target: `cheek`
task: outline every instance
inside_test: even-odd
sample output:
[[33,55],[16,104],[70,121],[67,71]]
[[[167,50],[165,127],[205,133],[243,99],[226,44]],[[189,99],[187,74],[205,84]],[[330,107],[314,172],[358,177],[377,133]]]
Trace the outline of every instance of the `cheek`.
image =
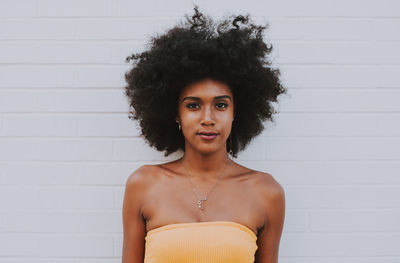
[[185,127],[185,128],[189,129],[193,129],[198,121],[198,117],[195,116],[197,115],[184,113],[181,117],[181,119]]
[[223,125],[223,130],[225,134],[225,137],[228,137],[230,134],[232,127],[232,121],[233,120],[229,119],[225,121]]

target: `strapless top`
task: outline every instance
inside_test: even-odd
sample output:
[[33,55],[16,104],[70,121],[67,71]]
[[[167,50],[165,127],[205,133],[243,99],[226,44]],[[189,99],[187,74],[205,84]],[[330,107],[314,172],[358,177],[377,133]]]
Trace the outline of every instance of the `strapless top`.
[[258,247],[256,243],[257,237],[253,231],[244,225],[230,221],[211,221],[207,222],[181,223],[170,224],[150,230],[145,237],[145,250],[144,263],[240,263],[253,263],[255,254]]

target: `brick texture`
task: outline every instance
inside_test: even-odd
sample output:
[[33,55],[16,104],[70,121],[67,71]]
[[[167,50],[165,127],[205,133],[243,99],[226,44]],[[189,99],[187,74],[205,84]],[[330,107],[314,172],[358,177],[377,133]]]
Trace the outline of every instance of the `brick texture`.
[[[71,0],[1,0],[0,5],[0,263],[120,263],[122,248],[122,205],[125,183],[128,176],[141,165],[177,159],[175,154],[166,158],[142,140],[137,124],[128,118],[128,102],[123,93],[124,74],[129,67],[124,57],[142,50],[151,35],[163,31],[193,11],[193,1]],[[318,0],[248,1],[240,2],[207,0],[199,2],[200,10],[218,18],[231,14],[252,14],[255,21],[270,23],[265,36],[273,45],[273,65],[280,68],[282,80],[289,90],[288,95],[280,98],[274,123],[265,123],[266,129],[236,160],[246,166],[270,173],[285,189],[287,210],[279,257],[279,263],[400,263],[400,2],[393,0]]]

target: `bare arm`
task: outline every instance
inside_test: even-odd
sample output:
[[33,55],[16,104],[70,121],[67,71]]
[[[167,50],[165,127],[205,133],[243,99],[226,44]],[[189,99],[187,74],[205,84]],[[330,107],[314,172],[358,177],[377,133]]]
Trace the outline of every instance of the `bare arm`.
[[145,237],[146,233],[145,226],[141,211],[141,206],[147,186],[145,177],[147,168],[145,165],[139,168],[129,176],[126,182],[122,213],[123,215],[123,240],[122,263],[143,263],[144,259]]
[[265,182],[260,185],[260,190],[266,213],[265,224],[263,228],[259,232],[257,241],[258,249],[255,256],[255,263],[278,263],[279,245],[284,223],[285,211],[285,195],[282,186],[269,175],[267,176],[263,176],[265,180],[261,180]]

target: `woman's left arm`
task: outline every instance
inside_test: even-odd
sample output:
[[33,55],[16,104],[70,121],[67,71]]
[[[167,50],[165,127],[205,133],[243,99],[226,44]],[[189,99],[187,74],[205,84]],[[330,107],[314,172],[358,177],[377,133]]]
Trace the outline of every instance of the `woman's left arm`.
[[257,242],[258,248],[255,255],[255,263],[278,263],[279,246],[284,223],[285,213],[285,195],[283,187],[268,174],[263,174],[263,183],[259,184],[259,188],[261,192],[261,196],[265,210],[265,223],[258,233],[258,237]]

